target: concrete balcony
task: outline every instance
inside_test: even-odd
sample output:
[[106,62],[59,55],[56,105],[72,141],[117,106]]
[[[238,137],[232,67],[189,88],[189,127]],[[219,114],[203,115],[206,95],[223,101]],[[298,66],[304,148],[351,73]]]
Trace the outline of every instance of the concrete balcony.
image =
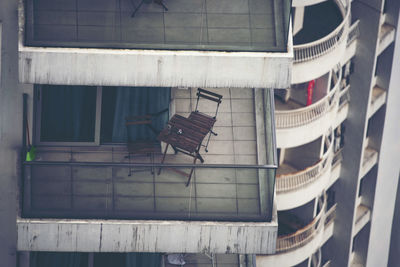
[[377,55],[380,55],[390,44],[394,42],[396,29],[395,28],[395,27],[387,23],[382,24],[380,29],[379,36],[379,43],[378,48]]
[[371,118],[386,102],[386,98],[387,94],[386,90],[385,90],[377,85],[376,84],[373,88],[371,98],[370,104],[368,108],[368,118]]
[[290,9],[284,1],[270,0],[244,1],[225,1],[221,4],[216,3],[205,6],[205,1],[185,1],[177,0],[169,1],[169,11],[163,11],[161,7],[153,3],[145,3],[135,16],[131,17],[133,6],[130,0],[114,1],[98,1],[97,6],[83,0],[76,3],[65,0],[55,5],[44,0],[36,3],[20,0],[19,11],[19,79],[21,83],[80,85],[172,87],[176,86],[193,87],[287,88],[290,84],[293,53],[291,31],[288,26]]
[[353,237],[357,235],[364,226],[370,221],[371,217],[371,209],[364,205],[360,204],[359,204],[356,209],[355,224],[353,230]]
[[330,142],[329,148],[317,163],[302,170],[296,170],[288,163],[284,163],[279,166],[276,177],[277,206],[278,210],[286,210],[301,206],[319,196],[328,186],[331,176],[331,171],[333,151],[333,142]]
[[[331,70],[336,65],[340,63],[345,54],[347,45],[347,41],[349,33],[350,13],[350,5],[348,0],[344,2],[339,0],[335,1],[341,15],[341,23],[332,31],[328,34],[316,40],[309,42],[305,42],[301,44],[294,43],[293,49],[294,53],[294,59],[292,79],[292,83],[300,83],[314,79],[323,75]],[[312,31],[311,27],[308,31]]]
[[283,236],[278,236],[276,246],[276,254],[269,256],[257,256],[257,266],[293,266],[300,263],[309,257],[313,255],[313,253],[321,247],[323,241],[325,222],[326,201],[319,200],[320,211],[311,222],[301,229],[297,230],[295,233]]
[[[18,250],[27,251],[143,252],[222,253],[253,254],[270,254],[275,252],[277,229],[277,215],[276,206],[273,202],[274,190],[274,171],[265,166],[273,154],[273,133],[266,133],[264,129],[272,127],[271,120],[265,121],[265,115],[273,112],[272,90],[232,89],[208,89],[221,94],[224,100],[214,130],[219,134],[210,141],[208,154],[201,148],[205,164],[192,165],[193,159],[183,154],[167,154],[165,164],[160,164],[161,155],[155,155],[155,164],[146,155],[128,159],[126,145],[60,146],[37,146],[36,160],[23,163],[22,212],[17,224],[18,230]],[[185,116],[195,99],[191,94],[191,90],[182,90],[174,96],[176,113]],[[185,186],[188,177],[182,174],[187,173],[195,166],[190,186]],[[157,174],[159,167],[163,172]],[[203,109],[208,112],[206,104]]]
[[373,167],[378,161],[378,156],[379,152],[371,147],[367,146],[364,149],[362,165],[361,167],[359,176],[361,180]]
[[302,106],[297,103],[293,103],[289,100],[287,104],[276,105],[275,116],[276,120],[277,142],[277,147],[282,148],[293,147],[308,143],[323,135],[334,125],[337,114],[338,106],[338,101],[340,82],[336,82],[333,88],[323,97],[314,103],[308,106]]

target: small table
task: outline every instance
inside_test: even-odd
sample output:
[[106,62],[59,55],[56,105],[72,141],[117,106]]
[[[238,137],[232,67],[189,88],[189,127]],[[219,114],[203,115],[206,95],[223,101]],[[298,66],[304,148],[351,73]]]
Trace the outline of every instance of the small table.
[[[199,112],[191,112],[193,113],[187,118],[176,114],[170,119],[166,128],[162,130],[158,137],[158,140],[166,143],[167,145],[165,149],[161,163],[165,162],[164,161],[169,146],[170,144],[176,153],[181,152],[194,158],[193,164],[195,164],[198,158],[203,164],[204,160],[199,152],[204,138],[211,130],[215,122],[215,118],[210,117],[209,121],[200,120],[200,117],[195,114]],[[194,166],[188,175],[187,187],[190,183],[191,177],[194,169]],[[161,172],[161,166],[158,173],[159,175]],[[184,172],[178,172],[182,174]]]

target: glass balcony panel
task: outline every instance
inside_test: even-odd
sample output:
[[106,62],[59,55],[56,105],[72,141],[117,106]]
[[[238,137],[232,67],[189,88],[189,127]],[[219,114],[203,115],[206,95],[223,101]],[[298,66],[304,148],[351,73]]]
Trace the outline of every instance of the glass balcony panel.
[[286,51],[291,1],[263,0],[167,0],[162,5],[156,3],[161,1],[143,0],[100,0],[96,1],[88,0],[71,1],[67,0],[52,1],[46,0],[26,0],[26,45],[31,46],[125,48],[162,49],[199,50],[234,51]]
[[[266,221],[272,211],[270,200],[274,188],[260,188],[260,183],[272,187],[274,178],[266,166],[198,165],[184,165],[158,164],[154,165],[143,163],[121,164],[62,162],[35,162],[25,166],[25,208],[23,213],[25,216],[58,218],[100,218],[145,219],[196,220]],[[194,167],[190,184],[186,186],[187,179],[192,167]],[[260,208],[266,203],[265,209]]]

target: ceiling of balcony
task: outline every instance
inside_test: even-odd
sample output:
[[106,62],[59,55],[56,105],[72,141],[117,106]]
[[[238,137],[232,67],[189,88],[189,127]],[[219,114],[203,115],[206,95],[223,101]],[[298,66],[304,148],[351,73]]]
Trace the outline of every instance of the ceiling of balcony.
[[[76,1],[64,0],[35,0],[26,4],[27,29],[26,40],[28,45],[65,46],[70,47],[141,48],[203,50],[248,51],[282,51],[286,49],[286,42],[287,28],[283,18],[284,10],[288,10],[285,4],[289,1],[267,0],[165,0],[166,10],[160,5],[151,0],[144,0],[140,7],[141,0],[80,0]],[[133,16],[135,7],[139,7]]]

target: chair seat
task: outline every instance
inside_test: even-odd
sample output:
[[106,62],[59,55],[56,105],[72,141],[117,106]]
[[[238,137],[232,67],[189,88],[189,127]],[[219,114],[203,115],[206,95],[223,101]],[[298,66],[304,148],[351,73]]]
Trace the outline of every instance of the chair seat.
[[133,154],[142,154],[157,153],[161,153],[161,147],[160,143],[152,141],[135,141],[137,142],[132,142],[128,143],[127,147],[128,149],[128,153]]
[[205,128],[209,130],[213,127],[216,121],[215,117],[210,116],[206,114],[196,111],[192,112],[191,112],[188,118],[188,119]]

